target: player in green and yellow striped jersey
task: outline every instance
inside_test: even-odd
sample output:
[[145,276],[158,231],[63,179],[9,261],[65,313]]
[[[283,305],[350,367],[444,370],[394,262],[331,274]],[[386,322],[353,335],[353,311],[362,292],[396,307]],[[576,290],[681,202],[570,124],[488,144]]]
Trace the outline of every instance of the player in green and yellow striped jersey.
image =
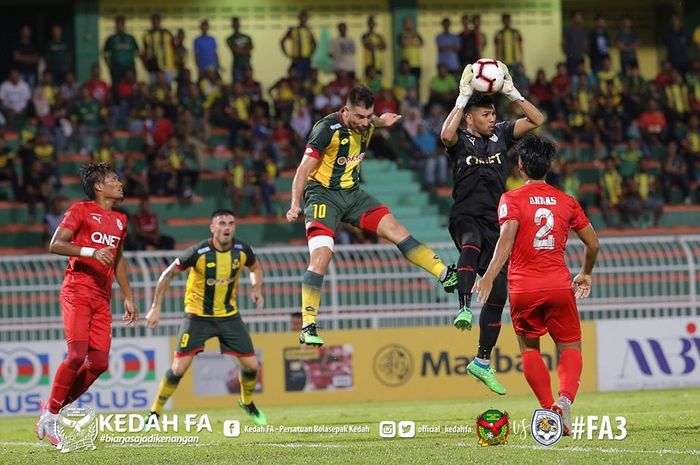
[[182,271],[190,268],[185,291],[185,313],[172,366],[166,373],[160,385],[158,394],[151,408],[151,414],[160,415],[165,404],[190,366],[195,355],[203,350],[206,340],[216,336],[219,340],[221,353],[232,355],[238,359],[241,366],[239,377],[241,392],[240,406],[245,410],[256,425],[265,425],[267,421],[264,413],[253,404],[253,393],[257,383],[258,363],[251,339],[238,311],[237,298],[239,279],[244,267],[249,270],[251,286],[250,297],[260,310],[264,306],[261,290],[263,279],[262,269],[252,249],[248,244],[235,239],[235,217],[230,210],[218,210],[213,213],[210,228],[213,236],[188,249],[163,272],[156,287],[153,303],[147,317],[147,327],[154,328],[159,323],[162,300],[173,278]]
[[360,163],[364,157],[375,127],[390,127],[400,119],[400,114],[386,113],[378,117],[374,115],[374,99],[372,93],[365,85],[355,86],[349,93],[346,104],[339,112],[328,115],[316,123],[310,134],[303,158],[293,180],[291,206],[287,214],[288,221],[295,221],[302,211],[302,192],[304,197],[304,210],[307,240],[310,252],[310,264],[302,279],[302,301],[303,327],[299,341],[305,345],[322,346],[324,341],[317,334],[316,317],[320,301],[322,281],[333,254],[335,234],[339,221],[346,222],[394,243],[408,260],[427,271],[440,281],[447,292],[452,292],[457,284],[454,266],[447,267],[431,249],[413,238],[405,227],[396,220],[387,207],[359,187]]

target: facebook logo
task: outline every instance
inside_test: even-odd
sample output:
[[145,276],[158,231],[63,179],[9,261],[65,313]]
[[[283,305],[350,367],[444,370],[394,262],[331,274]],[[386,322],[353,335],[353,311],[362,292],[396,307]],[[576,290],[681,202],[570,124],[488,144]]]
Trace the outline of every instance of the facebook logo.
[[233,438],[239,437],[241,432],[240,429],[240,421],[236,420],[228,420],[223,422],[223,436]]

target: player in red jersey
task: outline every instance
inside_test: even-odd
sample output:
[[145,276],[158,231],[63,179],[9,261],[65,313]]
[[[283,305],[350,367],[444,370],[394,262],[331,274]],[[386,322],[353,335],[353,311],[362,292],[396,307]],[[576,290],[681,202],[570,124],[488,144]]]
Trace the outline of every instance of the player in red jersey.
[[[492,259],[486,272],[476,286],[479,300],[485,302],[492,288],[494,280],[510,256],[508,275],[510,309],[514,329],[519,341],[524,375],[543,408],[552,409],[561,415],[565,435],[569,435],[571,424],[571,405],[575,398],[582,370],[581,331],[576,300],[590,295],[591,275],[599,249],[598,237],[576,200],[546,183],[544,179],[556,150],[553,143],[534,135],[527,135],[516,145],[515,152],[518,157],[518,167],[526,183],[520,188],[502,195],[499,205],[500,236]],[[560,383],[559,400],[555,402],[552,394],[550,376],[540,354],[540,336],[550,333],[560,355],[558,369]],[[585,245],[585,257],[582,269],[571,283],[571,273],[565,263],[564,252],[570,229],[574,230]]]
[[122,255],[123,243],[127,229],[127,219],[124,214],[112,210],[113,205],[123,198],[122,185],[117,175],[108,164],[86,164],[80,171],[81,181],[85,192],[90,200],[74,204],[66,212],[50,243],[49,250],[53,253],[70,257],[60,295],[64,328],[67,344],[67,355],[55,374],[49,400],[41,406],[42,413],[35,429],[38,439],[46,437],[55,445],[60,446],[55,430],[57,414],[62,407],[78,399],[108,367],[108,356],[111,344],[111,328],[112,318],[110,306],[112,283],[115,276],[124,295],[124,320],[128,325],[136,324],[138,313],[128,279],[128,266]]

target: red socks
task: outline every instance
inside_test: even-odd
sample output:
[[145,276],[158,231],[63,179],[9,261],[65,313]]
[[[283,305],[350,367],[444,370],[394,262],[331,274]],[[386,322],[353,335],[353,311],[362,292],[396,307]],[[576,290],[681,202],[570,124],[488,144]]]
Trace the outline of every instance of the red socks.
[[108,367],[108,353],[94,350],[88,351],[89,342],[85,341],[68,342],[68,348],[66,357],[57,370],[53,383],[49,401],[49,412],[58,413],[61,408],[79,398],[90,386]]
[[73,385],[66,397],[64,402],[64,406],[69,404],[76,400],[87,391],[94,381],[104,372],[108,369],[108,353],[104,352],[92,350],[88,352],[87,357],[84,363],[77,372]]
[[551,389],[551,380],[549,372],[543,360],[539,351],[535,350],[527,350],[522,353],[522,360],[523,372],[527,381],[542,407],[542,408],[550,409],[554,401]]
[[558,368],[558,375],[560,382],[560,386],[559,395],[567,397],[573,403],[580,384],[580,378],[582,371],[582,356],[581,351],[574,349],[566,349],[561,352]]

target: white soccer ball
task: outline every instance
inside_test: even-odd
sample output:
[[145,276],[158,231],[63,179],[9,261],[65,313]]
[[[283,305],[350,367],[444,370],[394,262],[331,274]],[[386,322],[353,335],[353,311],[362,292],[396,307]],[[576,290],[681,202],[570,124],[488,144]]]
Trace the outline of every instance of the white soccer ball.
[[494,93],[500,91],[503,86],[504,80],[504,73],[496,61],[497,60],[485,58],[477,61],[472,66],[474,74],[470,84],[475,91],[482,93]]

